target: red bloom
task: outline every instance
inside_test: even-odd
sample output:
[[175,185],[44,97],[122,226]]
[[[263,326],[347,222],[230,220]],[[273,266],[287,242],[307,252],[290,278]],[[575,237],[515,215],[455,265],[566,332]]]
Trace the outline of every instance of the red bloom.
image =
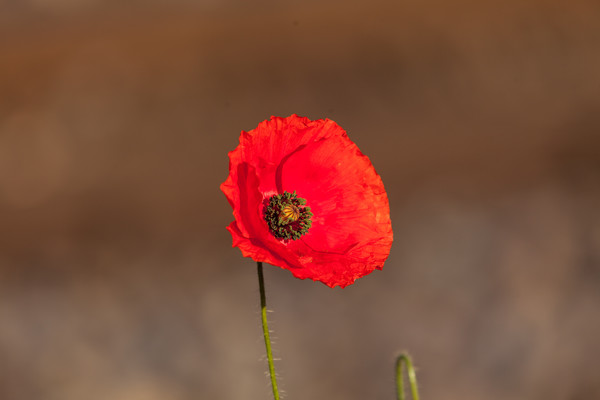
[[382,182],[369,160],[348,137],[345,131],[332,120],[311,120],[293,115],[286,118],[275,117],[263,122],[254,130],[241,133],[239,146],[229,154],[230,162],[228,179],[220,186],[232,206],[235,219],[228,228],[233,238],[233,245],[241,249],[243,256],[290,270],[296,278],[318,280],[331,287],[339,286],[344,287],[376,269],[381,269],[389,254],[393,238],[387,195]]

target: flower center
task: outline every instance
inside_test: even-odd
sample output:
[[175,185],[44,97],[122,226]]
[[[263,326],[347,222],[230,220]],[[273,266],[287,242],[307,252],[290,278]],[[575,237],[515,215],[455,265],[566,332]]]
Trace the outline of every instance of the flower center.
[[286,240],[296,240],[305,234],[311,226],[311,218],[313,215],[309,207],[305,206],[307,200],[297,197],[295,190],[293,193],[285,192],[279,195],[274,195],[265,201],[264,212],[264,217],[268,225],[271,232],[276,238]]
[[296,206],[292,204],[289,204],[284,207],[281,211],[280,218],[280,220],[285,221],[289,223],[297,221],[300,215],[300,209]]

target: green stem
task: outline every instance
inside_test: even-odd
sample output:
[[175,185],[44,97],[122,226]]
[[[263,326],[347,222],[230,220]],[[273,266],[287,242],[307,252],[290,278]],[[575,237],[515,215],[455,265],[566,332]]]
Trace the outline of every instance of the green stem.
[[270,375],[274,399],[279,400],[280,399],[277,387],[276,377],[274,367],[270,338],[267,320],[266,299],[263,273],[262,262],[257,262],[257,267],[260,292],[261,312],[263,332],[267,355]]
[[402,354],[397,358],[396,365],[396,372],[397,394],[397,400],[405,400],[404,385],[403,370],[403,366],[406,365],[407,372],[409,380],[412,398],[412,400],[419,400],[419,396],[417,386],[416,375],[412,363],[411,358],[406,354]]

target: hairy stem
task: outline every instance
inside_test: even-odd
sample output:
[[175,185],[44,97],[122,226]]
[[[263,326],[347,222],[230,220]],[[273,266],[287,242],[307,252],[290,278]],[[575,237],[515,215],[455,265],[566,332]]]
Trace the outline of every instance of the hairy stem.
[[274,366],[271,344],[269,331],[267,321],[266,299],[264,282],[262,262],[257,262],[257,267],[260,293],[261,311],[263,334],[265,343],[271,381],[274,399],[275,400],[279,400],[280,398],[277,386],[276,377]]

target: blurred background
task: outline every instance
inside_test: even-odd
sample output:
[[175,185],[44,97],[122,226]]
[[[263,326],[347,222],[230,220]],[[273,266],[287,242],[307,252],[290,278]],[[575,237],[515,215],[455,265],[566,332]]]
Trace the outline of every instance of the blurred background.
[[7,400],[110,400],[267,399],[271,397],[261,332],[256,265],[233,248],[226,227],[232,219],[231,210],[218,185],[228,176],[228,152],[237,146],[240,130],[249,130],[272,115],[335,119],[373,162],[388,190],[396,242],[386,266],[343,290],[293,278],[290,272],[266,265],[266,284],[281,386],[290,399],[394,399],[394,357],[403,349],[414,356],[423,399],[599,399],[600,389],[600,4],[596,1],[360,1],[298,1],[180,0],[172,1],[24,0],[0,2],[0,398]]

